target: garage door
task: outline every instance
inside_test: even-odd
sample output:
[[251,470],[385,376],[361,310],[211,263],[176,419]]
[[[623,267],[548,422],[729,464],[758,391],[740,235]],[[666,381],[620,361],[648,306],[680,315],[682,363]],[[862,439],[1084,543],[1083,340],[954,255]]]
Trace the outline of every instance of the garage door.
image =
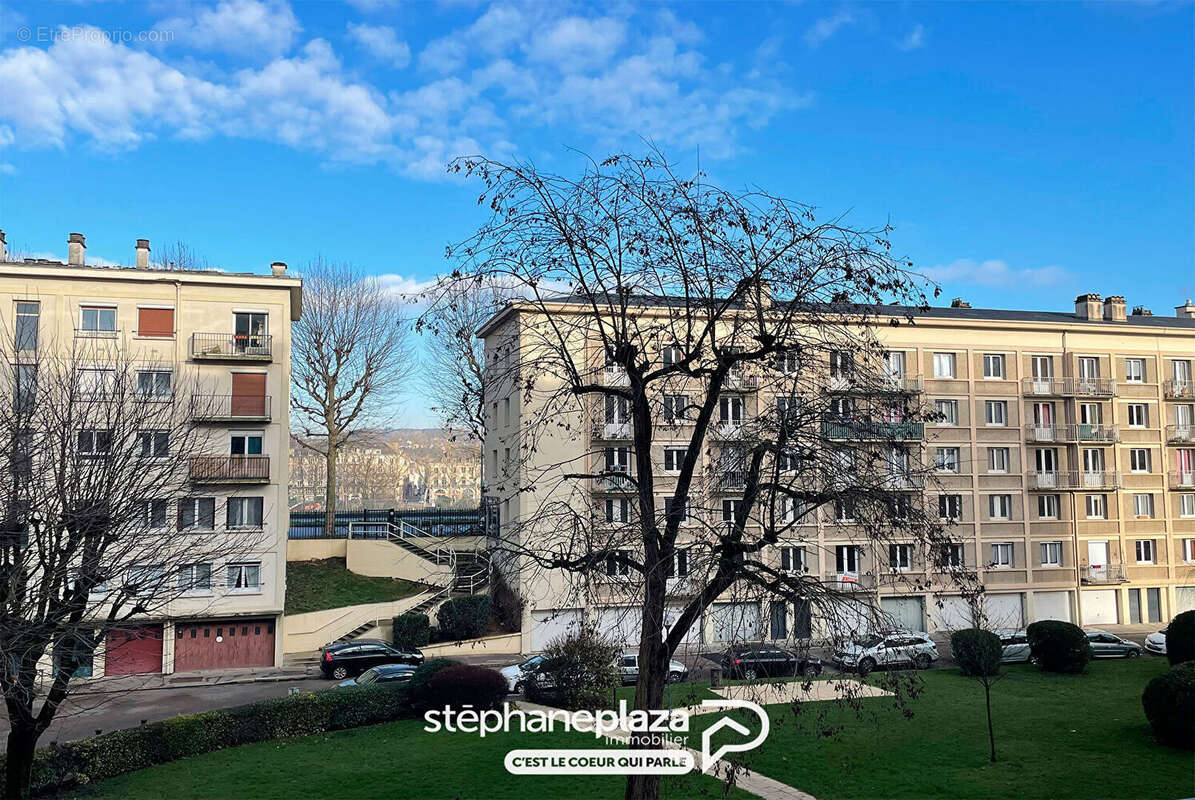
[[968,629],[974,627],[974,615],[968,599],[960,596],[947,596],[939,598],[932,599],[930,605],[930,615],[936,629],[950,631]]
[[1021,629],[1024,625],[1023,594],[1019,593],[1011,594],[984,594],[984,612],[988,629]]
[[925,625],[923,597],[885,597],[880,599],[880,608],[885,616],[884,622],[891,626],[905,630],[916,631],[924,630]]
[[610,642],[619,645],[638,644],[640,640],[642,613],[642,608],[635,606],[604,608],[597,610],[596,619],[596,628],[600,636]]
[[161,625],[149,625],[145,626],[116,629],[109,632],[106,639],[105,656],[105,676],[160,673],[162,669],[163,644],[162,640],[163,630]]
[[1175,587],[1175,614],[1195,610],[1195,587]]
[[[684,610],[683,606],[676,604],[671,604],[666,606],[664,614],[664,620],[666,629],[670,632],[676,621]],[[697,619],[688,630],[682,640],[682,644],[693,644],[701,642],[701,618],[699,614]]]
[[532,650],[537,652],[542,651],[553,641],[565,635],[578,632],[580,628],[582,619],[580,610],[574,609],[555,611],[533,611],[531,615],[531,644]]
[[1071,621],[1071,613],[1069,592],[1036,592],[1033,596],[1033,616],[1035,621],[1050,620]]
[[875,630],[877,626],[876,608],[867,603],[844,595],[820,598],[814,601],[813,608],[820,634],[825,638],[835,641],[843,641]]
[[762,636],[762,620],[759,602],[748,602],[746,603],[726,603],[714,604],[711,608],[712,632],[715,641],[724,642],[738,642],[759,640]]
[[1117,590],[1092,590],[1081,592],[1082,619],[1084,625],[1102,625],[1118,623],[1117,601]]
[[242,667],[274,666],[275,622],[271,619],[189,622],[176,624],[175,641],[175,672]]

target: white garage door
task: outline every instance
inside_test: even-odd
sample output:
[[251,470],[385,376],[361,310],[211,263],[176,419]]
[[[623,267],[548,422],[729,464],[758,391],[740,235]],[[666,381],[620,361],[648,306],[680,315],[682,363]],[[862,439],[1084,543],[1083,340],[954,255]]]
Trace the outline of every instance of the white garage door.
[[1117,601],[1117,590],[1093,590],[1081,592],[1082,618],[1084,625],[1102,625],[1118,623]]
[[930,607],[930,615],[936,629],[950,631],[968,629],[974,627],[973,612],[970,604],[966,598],[959,596],[946,596],[938,598],[931,598]]
[[714,641],[733,642],[756,641],[762,637],[762,620],[759,602],[748,602],[746,603],[726,603],[714,604],[711,608],[711,615]]
[[596,628],[599,635],[606,640],[619,645],[638,644],[640,640],[640,633],[642,622],[642,611],[640,607],[635,606],[599,608],[596,615]]
[[1195,610],[1195,586],[1189,586],[1187,587],[1176,587],[1175,592],[1175,615],[1187,611]]
[[885,625],[905,630],[916,631],[924,630],[925,625],[923,597],[885,597],[880,599],[880,609],[884,615],[883,621]]
[[[664,614],[664,620],[665,626],[669,633],[682,612],[684,607],[680,605],[672,604],[666,606]],[[694,644],[701,642],[701,619],[699,615],[698,618],[693,624],[685,635],[682,640],[682,644]]]
[[844,641],[875,630],[877,626],[877,615],[874,607],[856,599],[843,596],[821,598],[813,602],[813,611],[819,635],[832,641]]
[[1021,629],[1024,625],[1023,596],[1020,592],[1011,594],[984,594],[984,614],[989,629]]
[[533,611],[531,615],[531,646],[533,651],[542,651],[554,640],[564,635],[577,632],[580,628],[582,618],[581,611],[576,608],[556,611]]
[[1036,592],[1033,596],[1034,609],[1033,613],[1034,621],[1051,620],[1071,621],[1071,613],[1069,592]]

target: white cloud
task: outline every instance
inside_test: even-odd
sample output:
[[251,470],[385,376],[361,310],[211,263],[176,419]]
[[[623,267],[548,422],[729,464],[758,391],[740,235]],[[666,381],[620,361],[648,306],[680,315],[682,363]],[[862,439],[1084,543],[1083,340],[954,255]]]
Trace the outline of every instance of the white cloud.
[[573,16],[561,19],[533,38],[529,47],[529,55],[535,61],[551,63],[566,72],[582,71],[605,65],[617,51],[625,38],[625,29],[622,21],[610,18],[588,19]]
[[16,174],[17,171],[15,166],[13,164],[5,162],[0,162],[0,174],[7,175],[11,175]]
[[378,60],[400,69],[405,67],[410,63],[411,53],[408,44],[399,39],[394,29],[386,26],[372,26],[350,22],[347,27],[350,37],[367,52]]
[[808,47],[815,48],[819,46],[834,35],[841,28],[853,22],[854,18],[850,12],[843,10],[832,16],[819,19],[806,31],[804,38]]
[[365,13],[373,13],[381,10],[385,8],[390,8],[398,6],[398,0],[343,0],[348,4],[360,12]]
[[986,260],[981,262],[971,259],[959,259],[948,264],[922,269],[923,274],[942,285],[965,284],[997,289],[1011,289],[1027,287],[1039,288],[1064,284],[1072,279],[1072,274],[1062,267],[1054,265],[1016,269],[1010,267],[1003,260]]
[[897,45],[900,50],[907,52],[921,48],[925,43],[926,30],[922,24],[917,23],[913,28]]
[[286,0],[221,0],[217,5],[197,7],[190,16],[169,18],[155,25],[155,30],[172,31],[174,43],[200,50],[222,51],[234,55],[259,54],[268,58],[281,55],[289,51],[302,27]]

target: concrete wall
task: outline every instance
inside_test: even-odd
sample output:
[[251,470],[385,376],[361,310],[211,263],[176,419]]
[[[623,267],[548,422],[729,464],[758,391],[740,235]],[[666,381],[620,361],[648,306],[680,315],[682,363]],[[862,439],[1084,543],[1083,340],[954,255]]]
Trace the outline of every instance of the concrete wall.
[[454,580],[453,569],[449,564],[436,564],[386,540],[352,540],[348,542],[346,563],[349,570],[362,575],[380,577],[399,578],[439,586],[447,586]]
[[420,648],[426,658],[467,656],[476,655],[517,655],[521,652],[522,644],[522,638],[520,632],[469,640],[458,643],[449,643],[430,645]]
[[286,558],[287,562],[319,560],[334,558],[345,558],[347,553],[347,539],[310,539],[304,540],[288,539],[286,549]]
[[395,601],[351,606],[286,616],[282,648],[285,653],[308,652],[314,650],[368,622],[380,622],[383,628],[386,621],[405,612],[427,599],[431,593],[423,592],[418,595]]

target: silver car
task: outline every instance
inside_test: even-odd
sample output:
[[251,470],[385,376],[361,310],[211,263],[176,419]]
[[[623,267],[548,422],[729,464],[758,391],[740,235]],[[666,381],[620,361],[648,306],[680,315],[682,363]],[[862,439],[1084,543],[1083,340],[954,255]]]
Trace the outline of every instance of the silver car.
[[1148,635],[1145,640],[1144,645],[1144,649],[1151,653],[1159,655],[1167,655],[1167,629],[1164,629]]
[[834,655],[835,664],[844,671],[855,671],[865,676],[878,666],[911,666],[917,669],[926,669],[939,658],[937,647],[926,632],[893,631],[882,634],[875,634],[859,638],[840,648]]
[[507,682],[508,690],[513,693],[521,693],[524,688],[526,675],[544,659],[543,655],[535,655],[520,663],[502,668],[499,672]]
[[1143,648],[1137,644],[1105,631],[1088,628],[1085,632],[1092,651],[1092,658],[1135,658],[1142,654]]
[[1005,629],[994,631],[1000,638],[1003,653],[1002,653],[1001,663],[1027,663],[1031,661],[1031,651],[1026,631],[1022,630]]
[[[614,665],[620,677],[621,682],[625,685],[637,683],[639,671],[638,664],[638,654],[633,652],[626,652],[615,659]],[[681,662],[671,660],[669,664],[669,671],[666,679],[668,683],[677,683],[685,680],[688,676],[688,668]]]

